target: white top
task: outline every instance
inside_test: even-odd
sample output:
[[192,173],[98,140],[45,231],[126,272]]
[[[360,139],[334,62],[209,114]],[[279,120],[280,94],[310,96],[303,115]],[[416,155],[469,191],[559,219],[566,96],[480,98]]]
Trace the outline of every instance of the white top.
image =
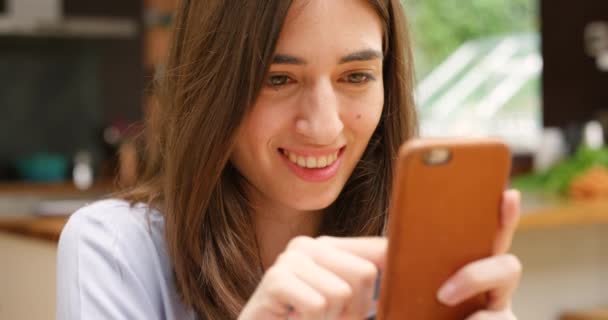
[[170,261],[166,251],[164,237],[164,220],[160,213],[141,204],[131,208],[127,202],[113,199],[100,201],[84,207],[73,214],[63,231],[59,243],[57,273],[57,319],[145,319],[149,320],[162,319],[195,319],[194,312],[181,303],[175,288]]

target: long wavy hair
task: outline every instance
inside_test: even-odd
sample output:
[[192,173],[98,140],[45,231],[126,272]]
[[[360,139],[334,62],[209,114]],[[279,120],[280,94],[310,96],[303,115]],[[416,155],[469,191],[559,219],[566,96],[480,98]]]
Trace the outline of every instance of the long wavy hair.
[[[236,317],[255,289],[263,274],[249,203],[243,185],[243,179],[229,160],[235,141],[236,132],[256,99],[269,69],[279,34],[292,0],[181,0],[177,14],[172,44],[164,75],[158,79],[157,94],[160,103],[149,112],[142,140],[142,168],[135,186],[122,193],[122,197],[133,203],[144,201],[164,214],[166,247],[172,263],[177,289],[184,303],[192,308],[202,319],[232,319]],[[395,159],[400,145],[416,133],[416,118],[412,94],[413,86],[412,58],[406,20],[399,0],[367,0],[381,19],[384,29],[384,69],[385,103],[380,122],[359,162],[338,198],[325,212],[319,234],[338,236],[362,236],[381,235],[385,229]]]

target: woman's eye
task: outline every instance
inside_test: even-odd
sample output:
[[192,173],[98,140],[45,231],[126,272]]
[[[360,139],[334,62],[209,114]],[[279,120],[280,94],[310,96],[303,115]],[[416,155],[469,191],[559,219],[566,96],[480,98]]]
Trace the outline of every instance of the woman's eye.
[[289,83],[290,82],[290,78],[286,75],[271,75],[267,80],[267,85],[271,87],[280,87],[285,85]]
[[353,73],[346,76],[346,81],[350,83],[357,84],[361,84],[366,83],[371,80],[374,80],[373,76],[367,73]]

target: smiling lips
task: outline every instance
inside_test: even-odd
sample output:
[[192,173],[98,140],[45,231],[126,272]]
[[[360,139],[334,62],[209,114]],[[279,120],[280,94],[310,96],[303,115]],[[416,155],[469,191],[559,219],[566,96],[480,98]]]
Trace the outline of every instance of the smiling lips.
[[336,175],[340,166],[343,152],[345,147],[325,154],[309,155],[305,155],[283,149],[279,150],[282,157],[290,170],[297,176],[306,181],[313,182],[323,182],[330,179]]

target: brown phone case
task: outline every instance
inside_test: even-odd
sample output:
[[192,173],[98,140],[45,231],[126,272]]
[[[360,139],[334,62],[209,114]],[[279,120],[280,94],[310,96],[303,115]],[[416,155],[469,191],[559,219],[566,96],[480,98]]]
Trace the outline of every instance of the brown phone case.
[[436,298],[439,288],[457,271],[468,263],[491,255],[496,234],[499,224],[502,195],[507,183],[511,162],[509,149],[501,141],[486,139],[449,139],[445,140],[411,140],[400,149],[396,178],[391,201],[388,231],[389,242],[387,264],[383,274],[377,319],[384,320],[402,319],[415,320],[462,320],[476,311],[485,308],[487,296],[481,295],[471,299],[456,307],[449,307],[442,304]]

